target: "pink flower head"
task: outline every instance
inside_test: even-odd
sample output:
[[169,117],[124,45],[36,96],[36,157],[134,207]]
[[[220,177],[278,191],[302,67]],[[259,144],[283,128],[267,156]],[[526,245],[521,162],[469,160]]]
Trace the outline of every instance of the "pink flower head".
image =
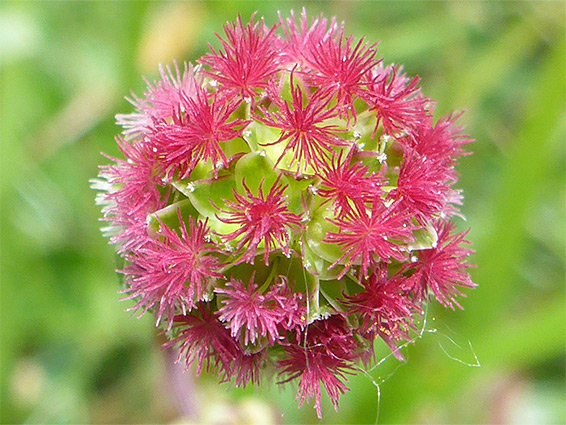
[[326,162],[333,147],[351,144],[335,136],[340,130],[336,125],[324,123],[337,116],[337,112],[334,108],[328,109],[329,96],[321,91],[308,96],[306,106],[304,102],[305,93],[294,82],[294,73],[291,72],[290,82],[291,86],[291,103],[282,100],[276,88],[271,84],[269,91],[269,99],[280,108],[278,112],[271,113],[264,109],[265,118],[257,116],[256,119],[271,127],[282,129],[281,135],[276,142],[264,144],[264,146],[286,143],[284,150],[277,160],[276,166],[290,150],[294,154],[289,165],[298,164],[297,173],[305,170],[309,166],[316,169],[320,167]]
[[252,99],[257,95],[256,90],[267,88],[267,82],[279,69],[279,52],[273,47],[274,37],[273,33],[276,28],[267,29],[262,18],[259,22],[254,22],[254,14],[247,25],[243,24],[240,15],[235,23],[227,23],[224,27],[226,41],[217,35],[224,50],[217,52],[209,45],[211,52],[200,59],[199,63],[209,66],[211,71],[206,72],[222,85],[222,89],[229,96],[239,95],[245,99]]
[[368,74],[381,60],[375,59],[377,43],[373,44],[364,43],[363,36],[355,45],[352,35],[344,39],[344,29],[340,28],[335,38],[327,37],[308,48],[305,53],[308,66],[307,81],[312,85],[320,87],[321,91],[336,96],[338,105],[343,106],[346,113],[351,113],[355,116],[354,99],[364,91]]
[[215,315],[211,310],[209,303],[200,303],[198,308],[186,315],[178,315],[174,317],[174,329],[178,331],[178,336],[165,345],[172,346],[180,342],[178,362],[184,357],[188,369],[196,360],[197,366],[196,374],[200,375],[204,365],[208,372],[214,370],[231,378],[233,369],[233,363],[240,354],[240,349],[237,343],[230,335],[228,331],[217,319]]
[[336,411],[340,395],[348,391],[346,374],[350,374],[353,369],[352,363],[359,355],[356,351],[357,346],[350,329],[343,318],[339,316],[333,316],[326,320],[314,322],[305,333],[304,345],[289,345],[285,347],[285,357],[278,362],[279,374],[288,376],[281,383],[300,378],[298,395],[299,407],[306,401],[313,399],[318,418],[322,418],[321,403],[321,383],[327,392]]
[[308,20],[305,7],[303,8],[298,25],[295,22],[295,16],[292,10],[289,18],[284,19],[279,12],[280,21],[285,37],[281,42],[282,46],[281,50],[285,56],[287,56],[290,62],[296,62],[302,64],[306,62],[305,55],[308,50],[312,49],[320,43],[322,43],[329,39],[334,39],[335,35],[338,30],[338,26],[336,22],[336,18],[332,18],[330,21],[321,14],[318,18],[313,18],[309,27]]
[[120,150],[127,159],[123,160],[106,156],[116,164],[101,167],[100,176],[102,180],[95,181],[95,186],[102,189],[107,188],[106,193],[99,194],[97,202],[103,206],[104,220],[110,222],[110,227],[106,229],[110,234],[110,243],[117,244],[119,253],[124,253],[142,246],[148,238],[146,228],[146,215],[163,207],[166,201],[160,190],[162,183],[160,175],[162,168],[150,142],[136,140],[129,142],[117,136],[116,141]]
[[161,80],[151,83],[145,79],[144,80],[147,85],[147,90],[141,98],[132,93],[132,98],[127,100],[136,108],[136,112],[129,114],[116,114],[117,124],[124,127],[123,134],[128,138],[134,137],[145,132],[153,125],[154,121],[170,119],[179,107],[182,95],[189,96],[193,96],[198,85],[194,75],[194,68],[192,64],[184,63],[184,71],[182,75],[176,62],[174,66],[175,73],[172,72],[170,67],[163,68],[160,64],[159,69],[161,76]]
[[351,148],[348,154],[342,161],[343,151],[338,154],[333,156],[331,163],[324,167],[323,173],[321,175],[321,187],[317,189],[318,194],[324,198],[327,198],[325,202],[332,201],[335,207],[334,214],[346,215],[351,214],[353,209],[360,211],[364,211],[367,205],[371,204],[375,198],[381,195],[381,187],[385,182],[384,174],[385,168],[384,166],[380,173],[373,173],[368,176],[368,167],[359,162],[351,163],[352,157],[354,150]]
[[299,337],[305,326],[307,314],[307,305],[304,294],[300,292],[294,292],[294,288],[286,276],[280,275],[274,285],[271,286],[268,296],[273,298],[278,304],[282,315],[281,319],[278,324],[280,335],[285,335],[286,331]]
[[[241,387],[245,388],[250,381],[255,385],[260,385],[260,369],[266,358],[266,349],[258,352],[250,353],[240,350],[234,358],[232,374],[234,375],[236,387]],[[225,376],[228,378],[229,375]]]
[[303,228],[301,221],[301,216],[290,212],[287,207],[288,203],[284,194],[286,189],[284,185],[279,184],[279,177],[266,196],[263,192],[263,179],[259,186],[258,195],[253,195],[244,180],[242,183],[247,195],[242,195],[233,190],[235,202],[225,200],[228,210],[220,210],[221,213],[228,215],[227,219],[217,215],[218,220],[228,224],[237,224],[241,228],[223,237],[226,243],[237,240],[237,250],[239,251],[246,247],[244,254],[239,262],[247,262],[253,264],[260,243],[264,241],[264,261],[267,266],[270,252],[279,247],[286,256],[290,256],[290,233]]
[[191,98],[182,94],[180,108],[173,117],[173,125],[165,122],[157,124],[153,130],[153,138],[160,156],[170,177],[178,170],[180,179],[188,177],[193,169],[199,162],[211,159],[215,174],[217,177],[217,167],[226,165],[228,161],[220,145],[241,136],[243,129],[250,123],[241,119],[236,119],[229,121],[230,117],[238,107],[240,102],[236,99],[230,99],[216,95],[210,96],[204,88],[199,88]]
[[410,242],[414,240],[412,232],[415,228],[411,223],[408,211],[400,209],[399,204],[394,204],[388,207],[378,198],[374,200],[371,212],[353,210],[351,214],[342,216],[335,219],[328,219],[331,223],[339,227],[339,233],[328,233],[324,242],[338,244],[343,250],[344,254],[328,268],[333,268],[347,258],[346,266],[338,278],[342,278],[353,265],[359,263],[360,267],[359,280],[369,277],[368,271],[380,261],[389,263],[392,258],[398,261],[402,261],[407,257],[398,244],[400,242]]
[[475,286],[467,272],[469,250],[464,233],[454,233],[453,217],[462,216],[456,207],[463,203],[456,168],[470,139],[457,124],[458,113],[433,120],[434,102],[421,93],[418,77],[408,77],[399,65],[384,67],[375,44],[346,34],[344,24],[320,15],[309,19],[304,8],[296,20],[293,12],[270,27],[254,14],[246,24],[241,17],[225,25],[219,48],[213,48],[193,66],[159,68],[161,76],[139,97],[133,96],[134,113],[116,116],[124,138],[116,139],[123,159],[107,157],[112,164],[100,167],[99,179],[93,181],[107,226],[105,230],[124,263],[126,298],[135,299],[134,311],[151,314],[166,330],[167,346],[178,345],[181,360],[216,373],[220,382],[231,382],[237,386],[260,383],[261,377],[274,365],[283,382],[297,379],[299,405],[312,399],[319,418],[322,411],[322,388],[326,390],[334,407],[347,388],[347,377],[360,362],[369,367],[376,361],[373,345],[378,337],[388,345],[397,359],[404,360],[399,347],[419,324],[424,306],[432,296],[446,307],[454,308],[463,289]]
[[220,265],[218,258],[210,254],[217,250],[213,245],[207,242],[208,229],[207,222],[197,221],[189,216],[189,228],[188,232],[179,210],[178,214],[181,236],[161,222],[160,239],[153,240],[139,249],[136,254],[128,255],[126,259],[132,263],[123,271],[127,276],[129,298],[141,298],[134,308],[142,313],[157,305],[156,317],[158,322],[163,318],[167,319],[169,328],[171,328],[176,311],[180,311],[184,314],[195,306],[197,302],[203,299],[203,292],[209,280],[223,278],[223,274],[219,273]]
[[429,125],[430,119],[428,108],[429,100],[421,95],[419,86],[419,78],[408,79],[402,72],[400,66],[390,66],[384,67],[376,67],[367,85],[367,89],[362,95],[372,111],[376,112],[377,120],[374,135],[380,123],[383,127],[383,133],[397,138],[401,132]]
[[452,178],[451,170],[447,167],[438,162],[422,156],[409,149],[404,153],[404,160],[401,166],[396,188],[389,193],[388,197],[397,200],[402,208],[406,208],[424,223],[430,220],[434,214],[449,213],[454,210],[449,204],[450,200],[458,201],[450,196],[452,192],[449,185]]
[[227,327],[231,330],[231,336],[239,340],[243,333],[243,343],[246,347],[249,343],[254,344],[261,338],[265,337],[272,344],[279,339],[278,324],[283,318],[284,313],[271,292],[264,295],[259,292],[257,284],[253,280],[253,275],[246,288],[240,280],[231,280],[227,282],[225,288],[217,288],[215,292],[227,297],[220,302],[224,305],[218,311],[220,320],[227,323]]
[[395,344],[396,341],[409,340],[409,329],[413,327],[413,313],[417,311],[417,307],[409,300],[401,289],[399,279],[389,279],[387,275],[387,269],[382,262],[364,283],[364,292],[345,297],[348,306],[350,315],[358,315],[361,323],[359,330],[360,334],[377,334],[387,343],[396,357],[400,360],[405,360]]
[[415,300],[420,301],[427,297],[430,291],[443,306],[454,309],[454,305],[462,310],[462,306],[456,301],[455,296],[466,296],[457,288],[474,288],[475,286],[466,270],[470,266],[464,262],[474,251],[461,245],[470,244],[464,238],[468,232],[452,234],[455,226],[451,221],[436,221],[435,226],[438,236],[438,242],[433,248],[417,251],[412,259],[412,262],[403,266],[403,271],[413,270],[413,274],[404,281],[403,289],[412,292]]
[[[462,134],[463,128],[456,123],[462,113],[457,114],[451,114],[440,118],[434,126],[420,126],[413,129],[408,133],[406,137],[399,139],[402,144],[409,147],[414,150],[422,156],[439,162],[448,167],[452,167],[457,164],[457,159],[461,156],[470,154],[462,149],[463,146],[473,141],[468,135]],[[452,178],[456,180],[458,175],[452,170]]]

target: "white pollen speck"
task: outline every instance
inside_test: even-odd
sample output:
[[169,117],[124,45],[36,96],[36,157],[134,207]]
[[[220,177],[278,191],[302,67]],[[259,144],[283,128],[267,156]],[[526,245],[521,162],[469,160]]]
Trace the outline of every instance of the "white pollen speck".
[[189,182],[186,187],[187,191],[190,193],[191,193],[195,191],[195,187],[193,183],[191,182]]
[[156,152],[158,151],[156,147],[153,147],[152,150],[154,153],[158,153]]
[[252,100],[251,97],[247,96],[243,98],[243,99],[246,104],[250,104]]
[[387,159],[387,155],[385,153],[381,153],[383,154],[378,155],[377,158],[380,163],[382,163],[386,161]]
[[215,87],[217,87],[218,83],[216,80],[212,79],[211,81],[210,79],[209,85],[214,88]]
[[414,262],[413,263],[418,261],[418,258],[417,257],[413,255],[414,256],[411,256],[410,260],[412,261],[410,262]]
[[360,139],[362,137],[360,132],[359,131],[355,131],[353,134],[354,139]]
[[246,138],[250,137],[252,133],[251,130],[247,129],[249,130],[244,130],[242,133],[242,135]]
[[388,239],[388,237],[384,235],[383,238],[383,240],[387,241]]
[[258,152],[259,156],[264,157],[266,156],[266,151],[264,150],[262,150]]

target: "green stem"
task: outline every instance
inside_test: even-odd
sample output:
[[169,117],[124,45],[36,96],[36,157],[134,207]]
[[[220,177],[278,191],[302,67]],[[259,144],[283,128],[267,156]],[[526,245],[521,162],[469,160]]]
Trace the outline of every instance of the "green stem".
[[279,257],[276,257],[273,263],[273,266],[270,273],[267,278],[263,285],[259,288],[259,293],[262,294],[266,291],[277,272],[278,267],[279,263]]
[[338,301],[329,295],[321,288],[320,287],[320,292],[328,302],[335,310],[339,312],[343,312],[344,311],[342,307]]
[[304,274],[307,293],[308,320],[309,324],[320,317],[320,281],[318,277],[314,275],[306,273],[303,268],[303,274]]

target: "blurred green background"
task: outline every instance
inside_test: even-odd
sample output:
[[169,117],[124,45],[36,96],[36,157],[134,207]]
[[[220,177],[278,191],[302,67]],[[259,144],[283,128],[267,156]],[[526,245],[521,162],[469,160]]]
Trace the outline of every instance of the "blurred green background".
[[[246,20],[256,10],[272,25],[278,11],[301,10],[302,2],[15,2],[0,2],[1,272],[1,423],[317,423],[312,406],[295,407],[296,386],[263,385],[260,389],[234,390],[205,376],[194,380],[192,371],[181,376],[170,366],[172,354],[162,352],[151,320],[131,318],[117,292],[116,257],[99,232],[99,213],[87,180],[97,175],[97,165],[108,162],[99,152],[116,154],[114,114],[132,111],[123,97],[132,90],[140,95],[144,87],[142,76],[157,78],[157,64],[196,59],[207,51],[207,42],[218,44],[213,34],[240,12]],[[379,368],[353,377],[337,414],[324,396],[322,423],[374,423],[379,415],[380,423],[566,423],[565,176],[566,47],[565,42],[566,2],[307,2],[308,15],[337,16],[351,33],[381,42],[379,51],[387,63],[403,63],[409,75],[420,74],[424,93],[437,101],[436,118],[455,109],[468,109],[462,120],[476,142],[468,147],[475,153],[461,161],[459,185],[467,196],[463,209],[468,221],[458,223],[462,229],[471,226],[470,240],[475,243],[473,278],[479,285],[463,302],[466,311],[450,312],[432,306],[423,338],[407,348],[408,362],[400,365],[389,360]]]

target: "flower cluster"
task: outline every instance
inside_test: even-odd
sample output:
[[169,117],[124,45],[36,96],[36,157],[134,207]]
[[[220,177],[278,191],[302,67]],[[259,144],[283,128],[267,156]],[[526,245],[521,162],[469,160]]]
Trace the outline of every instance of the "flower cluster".
[[125,297],[136,301],[133,309],[140,315],[151,313],[180,353],[180,361],[218,374],[222,381],[233,381],[236,385],[259,384],[261,375],[275,373],[281,382],[299,381],[298,403],[313,399],[317,415],[321,417],[321,391],[324,387],[335,409],[358,362],[369,363],[374,357],[374,343],[381,339],[401,361],[401,346],[409,341],[426,302],[435,299],[444,307],[457,308],[464,289],[475,287],[467,272],[467,258],[472,252],[463,233],[458,233],[453,222],[462,200],[455,167],[470,139],[462,133],[456,113],[433,121],[434,102],[422,94],[418,78],[409,78],[398,65],[384,65],[375,45],[344,34],[344,26],[322,16],[309,20],[304,11],[299,18],[292,14],[271,28],[253,16],[247,24],[240,19],[225,26],[219,45],[192,65],[162,69],[159,81],[148,82],[144,95],[130,99],[136,112],[116,117],[124,130],[116,142],[125,159],[109,158],[113,164],[102,166],[95,184],[110,240],[127,264],[119,272],[125,275]]

